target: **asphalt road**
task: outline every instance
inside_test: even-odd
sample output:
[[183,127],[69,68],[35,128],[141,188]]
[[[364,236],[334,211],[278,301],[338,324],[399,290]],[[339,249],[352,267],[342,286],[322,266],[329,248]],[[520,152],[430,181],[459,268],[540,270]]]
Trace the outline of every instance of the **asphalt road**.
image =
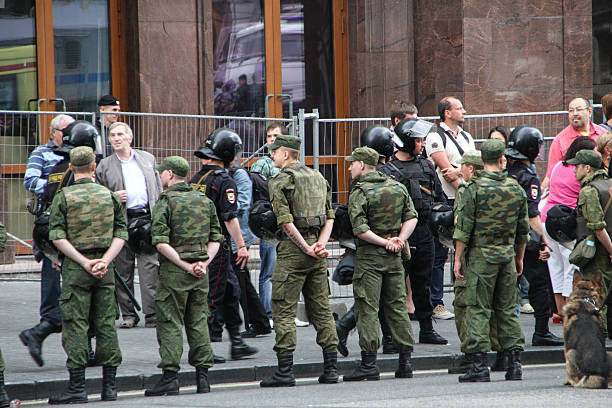
[[[589,390],[573,388],[562,385],[565,375],[564,365],[524,366],[523,381],[510,382],[504,380],[504,373],[492,373],[492,383],[458,384],[457,375],[450,375],[440,371],[417,371],[414,378],[398,380],[386,373],[379,382],[340,383],[335,385],[321,385],[313,378],[299,380],[296,388],[262,389],[255,383],[213,385],[211,394],[197,395],[194,387],[181,388],[181,395],[173,397],[144,397],[142,392],[120,393],[118,401],[109,403],[99,401],[99,396],[90,396],[90,402],[95,402],[95,407],[278,407],[373,407],[458,407],[462,408],[491,407],[590,407],[612,407],[612,390]],[[42,406],[47,402],[39,401],[24,402],[21,407]]]

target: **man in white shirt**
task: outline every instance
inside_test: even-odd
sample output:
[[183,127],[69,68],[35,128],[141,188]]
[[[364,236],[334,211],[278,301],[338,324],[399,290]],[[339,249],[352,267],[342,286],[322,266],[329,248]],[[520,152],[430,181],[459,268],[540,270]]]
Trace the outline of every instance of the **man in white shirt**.
[[[151,212],[162,191],[160,176],[155,169],[156,160],[151,154],[131,147],[133,133],[129,126],[122,122],[115,122],[109,128],[109,140],[114,153],[100,161],[95,173],[97,182],[115,192],[124,206],[128,230],[146,229],[146,224],[150,222]],[[154,297],[156,292],[159,264],[157,252],[151,247],[150,238],[148,243],[134,238],[137,234],[130,233],[129,245],[125,245],[115,261],[117,270],[133,293],[135,259],[137,261],[143,312],[145,316],[145,327],[155,327],[156,323]],[[138,324],[139,318],[127,293],[117,282],[116,292],[123,319],[121,328],[131,328]]]
[[[452,96],[448,96],[441,99],[438,105],[438,112],[440,116],[440,123],[435,133],[430,133],[426,139],[426,153],[429,159],[434,163],[444,191],[448,198],[452,207],[457,189],[461,179],[461,159],[464,152],[476,150],[473,138],[470,134],[461,128],[466,112],[460,100]],[[431,292],[434,309],[434,318],[447,320],[454,318],[454,314],[446,309],[443,302],[444,266],[448,256],[448,249],[441,245],[437,238],[434,239],[435,253]]]

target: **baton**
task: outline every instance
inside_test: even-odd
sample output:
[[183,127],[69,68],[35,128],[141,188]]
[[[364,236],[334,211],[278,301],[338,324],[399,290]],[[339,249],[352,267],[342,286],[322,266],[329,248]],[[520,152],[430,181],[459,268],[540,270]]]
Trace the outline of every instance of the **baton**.
[[113,268],[115,277],[119,282],[122,288],[126,291],[136,310],[141,311],[142,309],[139,303],[123,278],[121,277],[116,269],[117,268]]

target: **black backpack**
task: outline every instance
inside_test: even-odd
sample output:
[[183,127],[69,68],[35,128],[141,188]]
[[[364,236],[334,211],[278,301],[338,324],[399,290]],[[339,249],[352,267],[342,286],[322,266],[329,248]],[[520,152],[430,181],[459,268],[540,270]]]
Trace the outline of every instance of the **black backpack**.
[[270,201],[269,194],[268,178],[264,175],[260,173],[252,172],[247,170],[252,182],[253,187],[252,192],[252,202],[255,203],[259,201]]

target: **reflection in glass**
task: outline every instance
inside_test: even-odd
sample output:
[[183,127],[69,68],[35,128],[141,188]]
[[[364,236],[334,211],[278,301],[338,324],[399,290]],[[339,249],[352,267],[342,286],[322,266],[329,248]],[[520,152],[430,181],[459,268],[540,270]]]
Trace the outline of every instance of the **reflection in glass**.
[[[600,103],[602,96],[612,92],[612,5],[610,1],[606,0],[593,0],[592,4],[593,56],[593,99],[595,103]],[[606,120],[603,118],[596,118],[597,124]]]
[[53,0],[53,27],[54,37],[56,97],[65,99],[67,111],[97,111],[97,100],[103,95],[110,93],[110,62],[108,0]]

